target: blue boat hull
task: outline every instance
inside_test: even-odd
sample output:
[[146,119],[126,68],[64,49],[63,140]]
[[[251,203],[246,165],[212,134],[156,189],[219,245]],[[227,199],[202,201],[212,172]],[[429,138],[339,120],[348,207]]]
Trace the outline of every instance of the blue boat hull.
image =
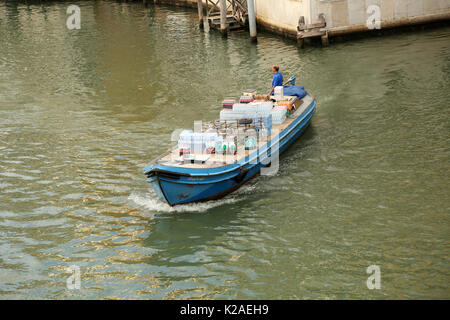
[[172,206],[180,204],[218,199],[232,192],[261,172],[261,168],[270,164],[269,161],[271,153],[276,151],[280,154],[286,150],[292,143],[298,139],[308,126],[312,117],[316,110],[316,101],[314,101],[286,128],[274,139],[261,148],[238,163],[233,164],[218,168],[206,169],[192,169],[159,165],[150,166],[146,168],[147,181],[152,183],[154,189],[159,198]]

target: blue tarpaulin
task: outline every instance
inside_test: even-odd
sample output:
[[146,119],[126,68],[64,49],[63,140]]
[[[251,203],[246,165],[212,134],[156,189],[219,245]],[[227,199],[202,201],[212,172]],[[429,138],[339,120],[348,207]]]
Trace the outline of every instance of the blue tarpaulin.
[[303,98],[306,94],[306,91],[304,90],[304,86],[297,86],[287,85],[283,87],[283,95],[286,96],[297,96],[298,100],[299,99]]

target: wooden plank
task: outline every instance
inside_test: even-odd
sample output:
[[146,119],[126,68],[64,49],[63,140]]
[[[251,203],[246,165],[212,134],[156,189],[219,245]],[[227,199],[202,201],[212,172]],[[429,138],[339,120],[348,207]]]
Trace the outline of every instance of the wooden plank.
[[320,37],[326,34],[326,31],[319,30],[315,30],[313,31],[307,31],[300,33],[299,32],[298,38],[305,38],[316,37]]
[[322,28],[326,26],[326,23],[322,22],[321,23],[309,24],[306,26],[306,30],[307,29]]

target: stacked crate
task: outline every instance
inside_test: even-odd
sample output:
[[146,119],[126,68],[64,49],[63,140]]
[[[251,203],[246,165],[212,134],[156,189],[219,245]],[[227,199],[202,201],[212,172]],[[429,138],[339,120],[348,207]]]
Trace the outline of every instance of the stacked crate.
[[251,96],[241,96],[240,101],[240,103],[250,103],[254,101],[254,98]]
[[191,130],[183,130],[180,134],[178,142],[178,146],[180,154],[201,153],[205,153],[208,151],[205,149],[214,147],[216,141],[218,137],[217,132],[208,132],[198,133]]
[[287,106],[275,106],[272,110],[271,112],[273,124],[275,125],[279,125],[283,123],[286,119],[287,110]]
[[226,109],[232,109],[233,105],[237,102],[233,99],[224,99],[222,103],[222,107]]
[[266,114],[261,113],[259,114],[255,112],[253,113],[236,112],[233,110],[222,110],[220,114],[220,120],[225,120],[230,122],[237,121],[243,119],[250,119],[258,132],[258,134],[263,134],[267,136],[271,135],[272,127],[272,117],[270,113]]

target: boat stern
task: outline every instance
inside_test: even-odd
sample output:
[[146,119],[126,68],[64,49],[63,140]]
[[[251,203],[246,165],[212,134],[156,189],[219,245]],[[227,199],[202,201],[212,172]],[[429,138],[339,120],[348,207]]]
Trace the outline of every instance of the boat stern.
[[211,176],[206,175],[200,176],[194,176],[174,170],[169,167],[164,167],[157,166],[153,167],[149,167],[145,172],[148,182],[152,183],[153,188],[160,199],[172,206],[180,204],[218,199],[231,190],[233,190],[239,183],[239,176],[240,170],[238,169],[221,175]]

